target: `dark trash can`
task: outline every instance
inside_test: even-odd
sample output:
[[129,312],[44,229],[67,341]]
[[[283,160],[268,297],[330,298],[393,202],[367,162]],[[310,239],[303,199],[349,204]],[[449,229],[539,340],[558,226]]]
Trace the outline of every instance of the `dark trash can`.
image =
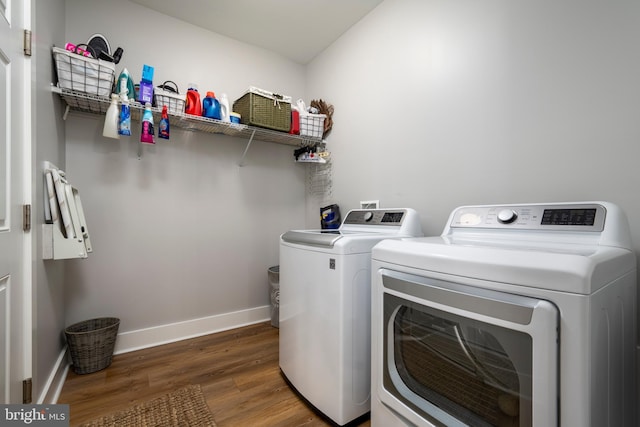
[[65,334],[69,349],[73,365],[73,369],[76,374],[86,374],[98,371],[106,368],[111,364],[119,325],[121,319],[110,317],[105,317],[87,320],[68,326],[65,330]]

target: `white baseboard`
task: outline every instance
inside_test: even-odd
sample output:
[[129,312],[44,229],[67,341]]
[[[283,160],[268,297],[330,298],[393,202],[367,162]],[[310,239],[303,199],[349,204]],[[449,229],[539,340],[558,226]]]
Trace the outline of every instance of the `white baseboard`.
[[[124,353],[218,332],[237,328],[269,320],[271,315],[271,306],[263,306],[256,308],[223,314],[165,325],[126,332],[118,334],[114,354]],[[56,404],[60,395],[71,363],[68,354],[68,349],[66,345],[61,352],[46,382],[40,395],[35,403],[40,404],[47,403]]]
[[118,333],[114,354],[119,354],[196,337],[204,335],[236,328],[269,320],[271,315],[271,308],[269,305],[255,308],[185,321],[126,332]]
[[54,366],[54,367],[47,380],[40,395],[35,403],[38,404],[56,404],[61,392],[70,366],[67,355],[67,346],[65,346],[58,357]]

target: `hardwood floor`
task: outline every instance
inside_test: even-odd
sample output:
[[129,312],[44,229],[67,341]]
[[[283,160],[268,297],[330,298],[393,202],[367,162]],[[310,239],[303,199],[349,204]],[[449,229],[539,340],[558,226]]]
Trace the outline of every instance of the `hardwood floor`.
[[[200,384],[218,427],[233,426],[251,427],[256,426],[274,427],[305,426],[332,426],[329,421],[316,413],[288,386],[280,372],[278,362],[278,330],[267,322],[251,326],[114,356],[112,364],[106,369],[91,374],[77,375],[71,369],[66,379],[58,403],[70,404],[70,425],[75,426],[115,411],[120,410],[190,384]],[[370,420],[365,420],[357,426],[370,426]]]

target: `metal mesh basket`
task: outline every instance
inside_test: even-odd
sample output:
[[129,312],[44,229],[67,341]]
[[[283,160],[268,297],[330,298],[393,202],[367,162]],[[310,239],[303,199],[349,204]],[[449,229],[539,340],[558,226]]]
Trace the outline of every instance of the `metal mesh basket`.
[[167,105],[169,114],[179,114],[184,113],[186,96],[185,94],[180,95],[177,85],[172,81],[166,81],[161,85],[157,86],[154,90],[154,97],[155,105],[161,109],[163,105]]
[[104,60],[89,58],[57,47],[53,47],[53,56],[55,61],[59,88],[68,89],[93,95],[108,97],[112,91],[115,75],[115,64]]
[[64,330],[72,360],[74,372],[78,374],[85,374],[95,372],[106,368],[111,364],[115,343],[120,321],[118,318],[107,317],[87,320],[71,325]]
[[306,114],[300,114],[300,135],[313,137],[318,138],[322,138],[324,131],[324,122],[327,116],[323,114],[314,114],[308,113]]

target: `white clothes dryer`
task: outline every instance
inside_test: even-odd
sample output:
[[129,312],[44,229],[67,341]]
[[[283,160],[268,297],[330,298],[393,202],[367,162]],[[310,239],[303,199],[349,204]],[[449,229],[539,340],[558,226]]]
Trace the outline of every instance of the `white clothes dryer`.
[[280,254],[280,283],[279,362],[281,370],[291,385],[313,406],[336,423],[342,425],[368,413],[370,408],[371,248],[382,239],[423,235],[418,214],[414,209],[402,208],[397,209],[353,210],[348,213],[338,230],[292,230],[281,235]]
[[467,206],[454,209],[440,237],[382,241],[372,249],[372,426],[472,426],[565,427],[636,426],[636,259],[632,249],[627,218],[617,206],[604,202],[586,202],[497,206]]

